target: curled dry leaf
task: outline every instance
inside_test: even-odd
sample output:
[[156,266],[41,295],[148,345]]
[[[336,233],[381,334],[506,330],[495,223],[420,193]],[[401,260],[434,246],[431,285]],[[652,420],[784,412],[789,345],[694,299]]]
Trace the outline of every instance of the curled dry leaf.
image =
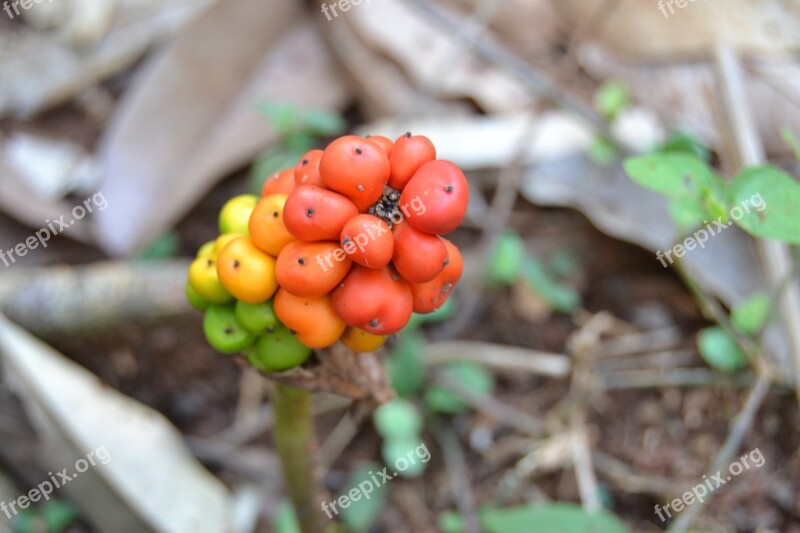
[[76,461],[95,451],[96,464],[57,489],[79,506],[85,517],[101,531],[229,531],[232,523],[232,498],[227,488],[200,465],[191,454],[178,431],[159,413],[102,384],[95,376],[29,334],[0,315],[0,354],[8,381],[22,400],[40,434],[42,462],[55,473],[67,468],[68,475],[77,469]]
[[336,108],[344,104],[348,93],[335,70],[325,47],[309,22],[302,19],[301,5],[289,0],[275,0],[267,10],[259,0],[221,0],[187,28],[177,42],[143,72],[125,98],[105,139],[102,155],[107,173],[102,189],[113,207],[100,214],[98,231],[99,241],[108,252],[123,255],[140,248],[177,221],[225,174],[248,162],[277,136],[254,110],[257,99],[290,102],[301,107]]
[[150,0],[128,1],[122,3],[116,15],[112,26],[97,45],[83,50],[74,49],[47,32],[39,32],[26,29],[10,32],[0,32],[0,117],[13,115],[27,117],[70,100],[76,95],[107,77],[127,68],[140,58],[153,43],[169,35],[182,26],[208,4],[210,0],[177,0],[167,3]]
[[351,10],[346,18],[353,30],[366,45],[390,56],[401,68],[405,74],[416,87],[429,89],[443,98],[470,98],[489,113],[528,108],[533,100],[531,95],[519,81],[508,73],[481,60],[459,42],[456,36],[443,32],[434,24],[424,18],[406,3],[400,0],[382,0],[364,8]]
[[443,3],[461,12],[463,17],[488,17],[488,28],[500,39],[522,57],[536,59],[550,53],[559,40],[561,34],[564,30],[562,19],[558,16],[556,3],[549,0],[515,0],[511,2],[502,1],[486,2],[482,0],[444,0]]
[[585,28],[594,21],[592,38],[626,60],[657,60],[674,63],[689,58],[708,57],[717,44],[725,44],[749,54],[785,55],[800,48],[800,2],[796,0],[728,0],[724,2],[689,1],[681,9],[678,2],[651,2],[629,2],[601,0],[564,0],[555,4],[571,28]]

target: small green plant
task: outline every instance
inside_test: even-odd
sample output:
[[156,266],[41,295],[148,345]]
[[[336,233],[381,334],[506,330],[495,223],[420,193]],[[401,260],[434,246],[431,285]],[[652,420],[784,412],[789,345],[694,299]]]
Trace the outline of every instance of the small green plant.
[[[672,136],[662,147],[648,154],[629,158],[624,162],[624,169],[633,181],[666,197],[669,201],[669,211],[678,229],[676,240],[688,241],[684,237],[694,230],[711,222],[719,229],[735,225],[756,238],[782,241],[789,244],[800,244],[800,185],[796,179],[779,168],[768,165],[743,168],[728,182],[711,169],[709,152],[702,145],[686,134]],[[754,294],[743,301],[717,326],[707,328],[700,332],[697,341],[699,353],[711,367],[727,373],[735,372],[747,366],[749,352],[746,348],[755,340],[769,318],[772,308],[772,298],[765,294]],[[784,129],[784,137],[789,145],[794,147],[798,144],[792,133]],[[675,265],[687,276],[678,260]]]
[[276,144],[260,154],[252,166],[250,190],[255,194],[260,193],[266,179],[271,175],[283,169],[295,166],[300,158],[310,150],[319,145],[320,138],[337,136],[343,132],[346,126],[344,119],[338,114],[319,109],[302,110],[291,104],[261,101],[256,104],[257,111],[269,122],[280,138]]
[[570,313],[581,307],[582,301],[579,293],[566,283],[565,279],[577,266],[577,262],[568,252],[564,251],[554,257],[550,264],[546,264],[525,250],[525,246],[519,234],[513,231],[506,231],[497,240],[489,258],[484,275],[485,282],[489,287],[498,286],[511,286],[520,281],[556,312]]
[[[522,531],[556,531],[560,533],[626,533],[628,530],[616,516],[604,510],[592,513],[575,504],[559,502],[537,505],[525,505],[516,507],[500,508],[485,506],[479,510],[479,517],[482,530],[488,533],[502,533]],[[439,528],[446,533],[462,533],[466,530],[459,514],[453,511],[446,511],[439,516]]]

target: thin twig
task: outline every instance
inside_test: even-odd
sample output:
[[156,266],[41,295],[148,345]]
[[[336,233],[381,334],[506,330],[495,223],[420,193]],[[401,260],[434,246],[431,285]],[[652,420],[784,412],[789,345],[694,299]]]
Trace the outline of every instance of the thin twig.
[[[734,420],[729,434],[713,462],[710,470],[712,474],[720,471],[727,466],[740,448],[744,438],[749,431],[756,415],[770,387],[770,379],[763,374],[752,389],[743,407]],[[669,531],[678,532],[684,532],[691,524],[709,498],[696,502],[685,510],[677,519]]]
[[463,450],[454,431],[450,425],[441,423],[433,423],[431,426],[433,435],[437,440],[443,453],[445,465],[448,474],[452,496],[464,522],[464,533],[481,533],[480,525],[475,506],[475,501],[468,474],[468,468]]
[[739,388],[748,386],[753,380],[752,374],[738,374],[732,377],[721,376],[719,372],[704,368],[680,368],[668,370],[654,369],[624,371],[605,374],[601,376],[601,389],[606,390],[675,387],[693,387],[702,386],[726,388]]
[[454,394],[475,409],[487,415],[500,423],[515,429],[521,433],[533,436],[541,436],[544,432],[544,426],[542,422],[526,413],[495,399],[489,395],[479,394],[444,374],[435,376],[435,381],[443,387]]
[[[746,95],[741,64],[735,52],[729,47],[721,45],[715,49],[716,63],[721,81],[722,102],[733,138],[735,151],[739,165],[743,167],[763,164],[765,160],[762,143],[759,138]],[[798,402],[800,402],[800,287],[795,283],[790,283],[782,298],[775,304],[779,306],[784,331],[794,364],[794,380]],[[776,290],[789,277],[792,270],[792,261],[789,247],[781,242],[757,238],[756,243],[767,282],[771,290]]]
[[458,361],[469,361],[478,362],[499,370],[512,371],[521,371],[554,377],[565,377],[569,375],[571,364],[571,359],[567,355],[544,352],[517,347],[474,341],[443,341],[425,346],[425,363],[429,365],[436,365]]

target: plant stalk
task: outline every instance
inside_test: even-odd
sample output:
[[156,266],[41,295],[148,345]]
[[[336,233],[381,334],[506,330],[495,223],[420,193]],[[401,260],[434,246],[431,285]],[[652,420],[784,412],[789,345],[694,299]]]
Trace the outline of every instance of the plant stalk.
[[285,487],[290,497],[303,533],[319,533],[325,531],[318,494],[313,456],[315,441],[311,408],[311,392],[280,384],[276,384],[273,406],[275,418],[274,435],[277,449],[281,462]]

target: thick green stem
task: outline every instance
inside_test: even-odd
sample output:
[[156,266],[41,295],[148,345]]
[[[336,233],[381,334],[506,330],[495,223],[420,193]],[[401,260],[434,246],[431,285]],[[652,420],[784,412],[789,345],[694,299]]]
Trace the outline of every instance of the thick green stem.
[[315,444],[310,392],[277,383],[273,406],[275,417],[274,436],[281,461],[285,486],[292,502],[303,533],[319,533],[324,531],[322,515],[318,495],[312,449]]

